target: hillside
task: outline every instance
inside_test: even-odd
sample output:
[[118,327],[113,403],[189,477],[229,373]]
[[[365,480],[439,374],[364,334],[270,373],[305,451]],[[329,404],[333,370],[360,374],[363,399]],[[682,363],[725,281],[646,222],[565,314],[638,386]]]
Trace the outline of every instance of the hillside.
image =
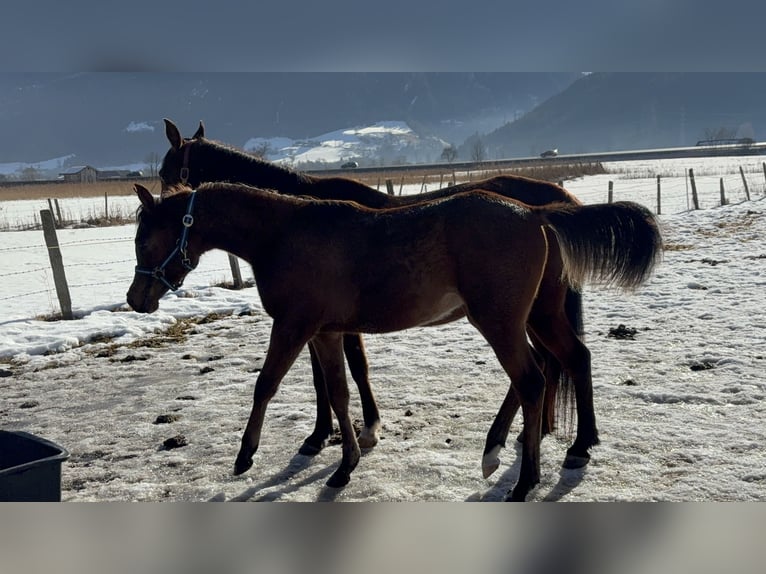
[[508,157],[536,155],[548,148],[558,148],[559,153],[570,153],[694,145],[712,132],[727,133],[733,136],[766,139],[766,108],[763,104],[763,95],[766,90],[766,73],[594,73],[581,78],[522,117],[488,134],[483,138],[488,157]]
[[457,144],[474,131],[487,132],[561,91],[579,76],[574,73],[136,73],[24,74],[0,73],[0,131],[7,136],[0,140],[0,163],[36,162],[74,154],[73,163],[99,167],[144,161],[150,153],[165,153],[162,117],[170,117],[190,136],[200,119],[205,122],[209,136],[239,146],[254,137],[310,138],[339,129],[370,125],[380,121],[402,121],[422,135],[432,135]]

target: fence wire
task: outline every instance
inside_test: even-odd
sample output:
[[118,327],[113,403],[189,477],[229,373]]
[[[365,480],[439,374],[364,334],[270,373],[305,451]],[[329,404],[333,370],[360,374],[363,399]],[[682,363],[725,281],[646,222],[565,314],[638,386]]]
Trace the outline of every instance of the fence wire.
[[[627,199],[641,203],[653,210],[666,214],[683,212],[692,208],[688,168],[681,174],[680,169],[665,174],[651,172],[634,178],[629,172],[614,172],[601,177],[612,177],[613,201]],[[720,182],[723,181],[726,203],[736,203],[746,199],[746,188],[740,173],[715,173],[701,169],[698,174],[695,167],[695,177],[700,208],[707,209],[721,205]],[[114,272],[107,281],[93,281],[68,285],[70,289],[87,289],[129,282],[132,275],[133,258],[127,259],[82,261],[68,264],[64,256],[65,268],[95,268],[126,264],[125,278],[113,280]],[[71,239],[58,244],[62,250],[78,247],[95,247],[135,241],[133,235],[106,239]],[[745,174],[751,199],[756,199],[766,194],[766,183],[760,182],[758,178],[766,178],[766,166],[764,172],[749,170]],[[46,295],[46,304],[57,300],[55,289],[52,284],[49,288],[1,295],[0,302]],[[606,202],[608,191],[605,183],[602,189],[591,187],[574,192],[580,199],[587,202]],[[45,273],[45,283],[49,282],[51,267],[37,267],[30,269],[22,269],[0,273],[0,279],[16,278],[27,275]],[[47,245],[44,242],[10,247],[0,247],[0,256],[12,253],[47,252]],[[665,179],[674,179],[684,177],[686,185],[666,185]],[[231,268],[222,267],[205,271],[209,274],[221,273],[230,274]],[[659,180],[661,205],[657,205],[657,176]],[[6,281],[5,292],[13,288],[12,280]],[[421,191],[429,186],[420,183]],[[669,210],[665,206],[675,206]],[[450,175],[445,181],[452,180]]]

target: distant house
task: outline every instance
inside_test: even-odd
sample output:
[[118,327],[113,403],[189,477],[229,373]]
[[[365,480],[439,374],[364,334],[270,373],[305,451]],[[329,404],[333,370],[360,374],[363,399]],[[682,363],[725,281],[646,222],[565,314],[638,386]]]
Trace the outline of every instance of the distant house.
[[131,172],[128,170],[98,170],[98,179],[102,180],[109,179],[123,179],[129,177]]
[[76,166],[69,168],[64,171],[59,173],[59,177],[65,182],[94,183],[98,178],[98,170],[97,170],[91,166]]

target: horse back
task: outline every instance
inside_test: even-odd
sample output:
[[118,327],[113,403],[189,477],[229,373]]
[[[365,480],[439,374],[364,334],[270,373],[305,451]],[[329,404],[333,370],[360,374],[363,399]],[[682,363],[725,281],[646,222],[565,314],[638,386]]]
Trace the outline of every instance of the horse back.
[[479,189],[492,192],[531,205],[543,205],[560,202],[572,204],[581,204],[578,199],[561,186],[550,182],[514,175],[502,175],[475,182],[469,182],[457,187],[459,191],[467,191]]

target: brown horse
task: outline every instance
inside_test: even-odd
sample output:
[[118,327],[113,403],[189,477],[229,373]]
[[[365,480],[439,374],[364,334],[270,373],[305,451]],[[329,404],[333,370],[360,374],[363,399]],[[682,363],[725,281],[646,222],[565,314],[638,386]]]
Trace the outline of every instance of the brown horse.
[[[531,207],[488,192],[462,193],[440,200],[398,208],[373,210],[352,202],[325,201],[285,196],[239,184],[217,183],[155,199],[145,187],[135,186],[142,205],[136,237],[137,269],[126,299],[137,312],[154,312],[166,290],[178,287],[205,251],[221,248],[251,263],[262,303],[273,322],[268,352],[255,386],[253,405],[234,467],[235,475],[248,471],[258,446],[267,404],[302,348],[310,341],[323,373],[332,409],[338,418],[342,441],[342,462],[326,484],[335,488],[346,484],[361,455],[349,416],[342,343],[342,333],[377,333],[445,323],[465,315],[490,344],[511,381],[501,412],[518,399],[523,412],[521,475],[509,498],[521,501],[538,482],[544,379],[527,339],[526,324],[546,267],[549,246],[542,225],[551,228],[558,238],[566,281],[576,286],[591,278],[625,288],[637,287],[649,276],[661,252],[661,236],[652,214],[642,206],[628,202],[605,205]],[[548,349],[560,346],[558,330],[542,329],[536,334]],[[499,414],[487,440],[499,442],[504,429]]]
[[[266,162],[235,148],[206,139],[202,122],[191,139],[184,139],[173,122],[165,119],[166,135],[171,145],[163,160],[160,175],[165,190],[179,183],[195,187],[209,181],[236,181],[290,195],[302,195],[325,199],[352,200],[369,207],[378,208],[401,206],[447,197],[460,192],[483,189],[532,205],[542,205],[557,202],[579,205],[579,201],[560,186],[547,182],[512,175],[499,176],[414,196],[393,196],[379,192],[353,179],[334,177],[315,177]],[[544,400],[543,435],[551,432],[555,425],[557,394],[560,398],[560,411],[565,417],[571,408],[571,386],[575,387],[577,410],[577,434],[563,465],[569,468],[584,466],[589,460],[589,448],[599,443],[593,406],[590,355],[582,340],[583,327],[581,295],[560,281],[562,266],[555,235],[547,233],[550,246],[548,264],[529,322],[529,335],[541,357],[546,379],[546,391]],[[352,376],[359,389],[365,424],[359,438],[360,446],[369,447],[376,445],[380,420],[379,413],[369,381],[367,362],[360,334],[345,334],[344,349]],[[317,417],[314,431],[305,441],[299,452],[310,454],[318,452],[332,431],[331,412],[321,372],[309,344],[317,396]],[[501,421],[496,421],[505,432],[494,433],[503,437],[499,443],[487,445],[484,473],[488,477],[499,465],[498,455],[520,403],[512,397]],[[536,331],[554,329],[567,333],[565,344],[549,350],[540,341]],[[557,393],[560,376],[563,383],[561,393]]]

